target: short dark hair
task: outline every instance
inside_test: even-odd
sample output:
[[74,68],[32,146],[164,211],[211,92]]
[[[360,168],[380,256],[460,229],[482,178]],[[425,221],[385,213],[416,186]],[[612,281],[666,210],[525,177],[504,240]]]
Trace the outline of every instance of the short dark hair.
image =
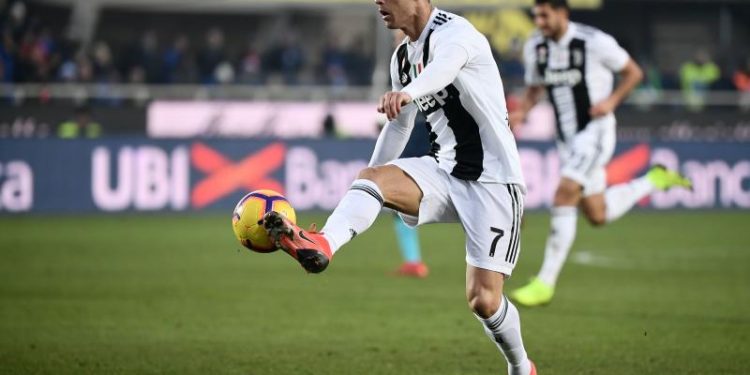
[[553,8],[560,9],[558,8],[563,8],[567,10],[570,10],[567,0],[535,0],[535,5],[541,5],[548,4]]

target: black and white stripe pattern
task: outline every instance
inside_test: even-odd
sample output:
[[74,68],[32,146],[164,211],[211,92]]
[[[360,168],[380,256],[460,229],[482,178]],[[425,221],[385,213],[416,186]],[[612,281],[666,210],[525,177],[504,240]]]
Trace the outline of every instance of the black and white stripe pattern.
[[441,25],[448,22],[448,21],[452,19],[452,17],[442,12],[438,12],[435,17],[433,21],[436,25]]
[[381,206],[384,204],[384,199],[380,193],[375,189],[370,186],[363,184],[356,184],[356,183],[351,186],[350,190],[356,190],[363,191],[377,200]]
[[506,186],[510,196],[512,204],[512,216],[513,214],[511,232],[508,247],[505,257],[505,261],[515,265],[517,257],[520,241],[520,226],[522,211],[521,195],[518,190],[518,186],[511,184],[506,185]]
[[500,314],[493,320],[487,323],[486,324],[487,328],[494,333],[495,330],[500,327],[504,320],[506,316],[508,308],[509,303],[506,296],[503,294],[502,309]]

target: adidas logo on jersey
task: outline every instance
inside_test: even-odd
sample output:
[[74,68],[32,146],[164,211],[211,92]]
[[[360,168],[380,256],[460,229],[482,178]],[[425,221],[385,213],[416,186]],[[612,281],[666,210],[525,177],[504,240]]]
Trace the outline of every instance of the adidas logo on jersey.
[[444,105],[449,96],[447,89],[444,89],[432,95],[428,95],[414,100],[415,103],[421,112],[426,115],[431,113],[439,109]]
[[561,85],[568,86],[574,86],[581,82],[583,78],[582,72],[578,69],[562,70],[554,70],[546,69],[544,76],[544,83],[547,85],[552,85],[557,86]]

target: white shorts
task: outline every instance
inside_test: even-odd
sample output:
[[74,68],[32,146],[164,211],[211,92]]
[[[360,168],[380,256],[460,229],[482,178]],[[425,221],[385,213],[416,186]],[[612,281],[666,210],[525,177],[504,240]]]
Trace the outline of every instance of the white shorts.
[[566,142],[558,142],[558,149],[560,157],[561,176],[569,178],[583,186],[583,195],[588,196],[604,192],[606,188],[606,166],[611,159],[614,151],[616,141],[615,116],[606,116],[589,123],[585,129]]
[[445,223],[460,222],[466,234],[466,262],[475,267],[511,275],[519,256],[520,246],[520,225],[523,212],[524,194],[523,187],[513,184],[483,183],[458,179],[439,168],[436,160],[428,156],[417,158],[396,159],[388,164],[397,166],[413,178],[424,194],[420,203],[418,217],[398,213],[409,226],[443,222]]

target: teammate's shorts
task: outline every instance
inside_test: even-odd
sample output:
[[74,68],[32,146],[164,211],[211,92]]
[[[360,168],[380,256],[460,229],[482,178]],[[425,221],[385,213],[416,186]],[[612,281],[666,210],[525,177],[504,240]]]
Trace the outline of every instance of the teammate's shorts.
[[578,133],[571,139],[566,142],[558,142],[558,149],[560,157],[561,176],[569,178],[583,186],[583,195],[588,196],[604,192],[606,188],[606,166],[613,154],[616,140],[615,120],[614,116],[607,116],[602,118],[591,121],[584,130]]
[[396,165],[405,172],[417,183],[424,195],[420,203],[418,217],[398,213],[409,226],[443,222],[460,222],[466,235],[466,262],[475,267],[502,273],[510,276],[518,259],[520,248],[520,225],[523,212],[524,194],[522,187],[514,184],[486,183],[461,180],[450,175],[439,167],[437,161],[433,157],[426,156],[418,158],[397,159],[387,164]]

